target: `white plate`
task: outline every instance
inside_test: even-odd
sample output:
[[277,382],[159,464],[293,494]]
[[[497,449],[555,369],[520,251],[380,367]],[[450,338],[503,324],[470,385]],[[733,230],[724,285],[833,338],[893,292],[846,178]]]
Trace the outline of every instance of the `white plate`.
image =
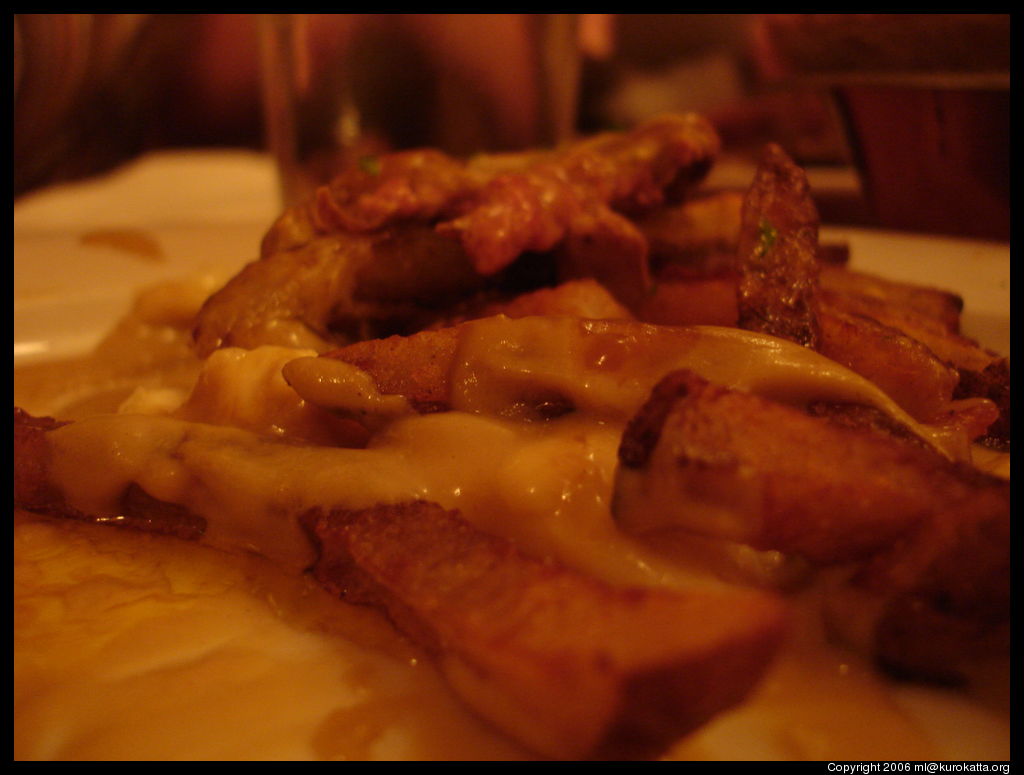
[[[226,277],[257,256],[260,240],[279,208],[273,165],[264,155],[245,152],[156,152],[103,178],[46,189],[16,203],[14,210],[14,364],[65,357],[87,351],[124,314],[137,291],[154,283],[206,274]],[[111,242],[146,239],[160,251],[157,256]]]

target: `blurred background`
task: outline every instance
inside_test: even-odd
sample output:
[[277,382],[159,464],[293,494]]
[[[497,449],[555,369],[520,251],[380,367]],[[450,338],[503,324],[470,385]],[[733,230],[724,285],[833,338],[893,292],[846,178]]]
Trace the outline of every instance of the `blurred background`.
[[[99,174],[152,149],[205,147],[266,149],[269,137],[266,67],[286,55],[290,84],[317,85],[305,92],[313,121],[359,150],[436,145],[457,154],[545,145],[572,134],[626,127],[660,112],[694,110],[707,114],[720,130],[726,150],[708,185],[743,188],[764,143],[778,141],[807,169],[825,222],[1009,240],[1010,15],[1006,14],[508,14],[484,15],[388,14],[305,15],[299,33],[289,26],[286,54],[269,46],[268,19],[249,14],[14,14],[14,192],[16,198],[54,183]],[[337,102],[347,106],[346,121],[337,120]]]

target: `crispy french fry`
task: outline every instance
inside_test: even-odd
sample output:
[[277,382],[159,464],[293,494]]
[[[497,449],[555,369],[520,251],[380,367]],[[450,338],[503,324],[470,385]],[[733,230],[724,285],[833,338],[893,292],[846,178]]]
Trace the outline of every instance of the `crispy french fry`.
[[[315,506],[307,522],[322,549],[315,573],[320,582],[349,601],[377,605],[436,659],[458,694],[482,716],[541,755],[564,758],[655,756],[682,735],[743,698],[769,663],[784,632],[782,602],[763,592],[700,585],[689,591],[611,586],[579,572],[522,555],[508,540],[490,536],[436,505],[398,505],[324,511]],[[288,568],[311,561],[310,549],[297,521],[318,500],[278,469],[318,461],[310,477],[332,478],[348,464],[369,472],[375,462],[362,450],[335,450],[310,457],[310,450],[246,433],[162,418],[112,416],[65,426],[16,414],[16,505],[56,516],[204,541],[227,550],[257,550]],[[69,443],[85,443],[116,468],[119,453],[104,446],[104,440],[118,437],[118,426],[147,449],[144,461],[166,455],[183,464],[195,490],[236,492],[246,484],[272,492],[277,503],[264,520],[249,514],[232,527],[230,518],[215,508],[209,526],[182,503],[164,502],[148,494],[140,483],[147,473],[133,468],[111,477],[116,489],[101,497],[89,514],[68,503],[51,460],[48,433],[76,434]],[[189,487],[172,497],[189,502]],[[288,483],[282,491],[267,479]],[[243,457],[251,470],[239,470]]]
[[738,323],[740,327],[785,338],[812,348],[817,347],[820,335],[816,311],[816,297],[818,269],[818,214],[811,198],[806,175],[776,144],[766,148],[744,203],[741,228],[738,241],[739,273],[738,302]]
[[819,340],[818,349],[824,355],[862,375],[879,386],[907,411],[922,422],[934,422],[947,411],[958,381],[956,370],[938,359],[932,351],[919,341],[894,328],[862,315],[850,313],[822,302],[818,311]]
[[641,534],[667,530],[691,531],[800,555],[820,564],[865,558],[936,515],[981,501],[998,514],[1009,511],[1009,489],[1006,482],[979,474],[971,467],[955,464],[927,449],[873,433],[842,427],[746,393],[715,386],[692,372],[680,371],[663,378],[623,435],[613,509],[617,522],[627,531]]
[[36,418],[15,407],[14,415],[14,507],[62,518],[108,525],[192,540],[198,539],[206,530],[206,520],[180,505],[161,501],[149,495],[135,483],[131,483],[120,496],[116,515],[96,515],[83,512],[67,504],[62,493],[52,480],[50,469],[50,456],[45,433],[68,424],[48,418]]
[[456,159],[431,149],[368,157],[278,219],[262,241],[261,255],[204,304],[192,331],[204,367],[191,397],[175,410],[138,395],[119,412],[65,423],[15,410],[15,508],[191,540],[231,552],[254,552],[289,574],[307,572],[338,598],[377,609],[433,660],[466,706],[534,755],[559,759],[649,759],[750,695],[781,646],[823,648],[816,626],[787,641],[785,596],[804,583],[799,604],[817,604],[822,583],[839,582],[825,601],[829,633],[861,646],[892,674],[952,683],[961,680],[975,661],[1009,654],[1010,483],[970,467],[972,439],[1009,446],[1009,361],[959,334],[962,301],[952,293],[874,278],[845,268],[848,252],[818,242],[819,220],[804,172],[776,144],[767,147],[750,190],[690,198],[719,151],[719,138],[705,118],[690,115],[658,117],[630,131],[602,134],[549,150]]
[[[984,398],[992,401],[1000,410],[999,416],[979,434],[996,446],[1008,445],[1010,428],[1010,387],[1009,360],[948,329],[953,319],[940,313],[941,292],[901,285],[889,295],[901,301],[897,302],[854,293],[849,287],[861,288],[860,281],[831,283],[819,290],[818,324],[821,331],[819,351],[877,383],[918,419],[930,422],[939,420],[948,410],[951,399]],[[666,325],[737,325],[736,275],[726,272],[704,277],[661,280],[637,310],[639,320]],[[921,298],[920,311],[914,302],[902,307],[904,296]],[[834,278],[846,270],[828,273]]]
[[[451,405],[449,377],[457,351],[460,328],[454,327],[431,331],[423,331],[408,337],[397,336],[360,342],[326,353],[324,357],[348,363],[370,374],[379,393],[406,397],[414,409],[423,413],[448,409]],[[324,364],[318,359],[300,359],[285,365],[283,372],[285,378],[304,398],[318,404],[329,404],[321,395],[322,390],[330,391],[331,383],[320,379],[317,367]]]
[[674,529],[718,536],[799,554],[818,563],[863,562],[855,577],[830,593],[826,611],[833,630],[899,675],[941,682],[961,682],[978,661],[1007,654],[1009,626],[1009,568],[1010,484],[944,460],[888,418],[861,407],[812,407],[830,420],[826,423],[748,395],[720,389],[688,373],[667,376],[624,434],[612,512],[625,529],[658,536]]
[[[888,325],[866,314],[868,305],[848,302],[843,295],[824,293],[816,314],[819,351],[877,384],[920,421],[930,422],[942,417],[954,398],[985,397],[993,400],[1008,412],[1008,364],[1005,376],[1000,373],[999,358],[958,335],[933,331],[929,336],[920,332],[926,323],[915,328],[895,316],[879,315]],[[666,325],[735,325],[737,320],[736,277],[729,273],[706,278],[660,282],[638,310],[639,320]],[[957,364],[981,364],[982,370]],[[903,329],[890,324],[903,322]]]
[[1010,590],[1012,586],[1010,553],[1011,531],[1009,510],[993,510],[981,501],[968,510],[956,512],[949,511],[918,532],[899,552],[890,552],[886,563],[878,562],[858,582],[881,592],[888,600],[876,628],[875,649],[881,664],[904,676],[934,680],[956,681],[967,675],[974,660],[1004,656],[1009,653],[1011,620]]
[[[821,292],[823,307],[849,322],[869,318],[884,326],[897,330],[927,348],[942,365],[942,369],[954,371],[957,379],[951,397],[956,399],[983,398],[991,400],[999,409],[999,416],[987,431],[986,440],[993,445],[1008,446],[1010,438],[1010,371],[1008,359],[982,347],[976,342],[957,333],[959,320],[950,311],[943,316],[940,306],[943,294],[922,289],[919,294],[903,286],[894,292],[883,286],[884,298],[860,291],[865,284],[857,281],[838,290],[822,287]],[[889,375],[894,370],[885,367],[879,368],[881,352],[893,338],[890,334],[882,334],[878,357],[868,359],[875,373]],[[850,345],[832,341],[837,360],[852,362],[854,357]],[[930,359],[925,355],[917,355],[904,363],[920,363],[922,375]],[[856,334],[855,339],[869,342],[877,328],[868,324],[862,336]],[[938,377],[942,370],[933,365],[932,369]],[[832,321],[834,332],[838,330],[838,321]],[[832,272],[832,277],[842,273]],[[937,395],[944,394],[944,387]]]
[[572,228],[566,235],[557,252],[558,272],[562,280],[585,278],[593,278],[608,288],[619,301],[632,308],[638,304],[649,294],[651,283],[648,262],[648,243],[632,221],[616,213],[599,209],[583,212],[574,219]]
[[384,607],[395,624],[433,655],[458,695],[481,715],[535,751],[552,758],[645,758],[661,754],[671,742],[745,696],[771,659],[783,632],[784,616],[778,600],[750,590],[682,592],[651,588],[614,588],[551,563],[528,558],[506,541],[481,533],[453,513],[424,501],[356,511],[314,512],[303,518],[321,548],[314,572],[319,582],[348,601]]
[[327,350],[337,338],[343,342],[372,335],[375,323],[397,320],[427,322],[442,307],[481,285],[458,242],[435,233],[431,228],[411,226],[380,234],[327,236],[292,250],[275,253],[251,263],[205,302],[197,317],[193,333],[197,351],[203,358],[216,348],[228,346],[254,347],[264,343]]
[[819,272],[819,287],[839,297],[848,299],[858,298],[874,302],[870,309],[879,312],[883,310],[910,312],[916,317],[935,322],[948,331],[955,333],[959,331],[963,300],[954,293],[934,288],[889,280],[852,270],[847,267],[830,265],[822,262]]
[[[822,265],[818,260],[817,217],[805,175],[777,146],[768,146],[745,202],[739,244],[738,322],[741,327],[768,332],[814,348],[875,382],[920,421],[931,422],[942,416],[960,382],[959,365],[968,375],[956,397],[994,396],[1006,415],[1009,402],[999,391],[1000,379],[978,377],[994,359],[975,344],[954,335],[958,310],[955,298],[933,291],[877,281],[836,268],[824,268],[831,288],[819,288]],[[885,302],[895,297],[911,311],[902,311]]]
[[[736,191],[726,191],[697,197],[675,206],[661,208],[635,220],[649,242],[652,264],[659,282],[716,278],[737,270],[736,256],[744,194]],[[842,244],[819,244],[817,251],[819,261],[818,284],[820,288],[841,297],[857,297],[874,303],[873,310],[887,309],[890,313],[911,313],[942,325],[949,332],[958,332],[963,303],[960,297],[948,291],[890,280],[849,269],[847,247]]]
[[[645,212],[667,201],[678,200],[705,176],[719,148],[719,140],[709,122],[692,114],[655,118],[626,133],[609,133],[590,138],[533,161],[522,168],[495,175],[474,194],[464,213],[437,226],[443,232],[457,234],[482,275],[491,275],[506,266],[525,251],[549,251],[565,239],[586,240],[597,236],[607,247],[624,243],[629,256],[641,234],[632,223],[624,223],[618,213]],[[623,239],[623,228],[630,236]]]
[[661,208],[637,218],[637,224],[649,242],[652,260],[658,265],[674,264],[700,268],[708,255],[729,255],[734,257],[741,225],[741,217],[744,194],[739,191],[727,191],[705,196],[697,196],[678,205]]
[[983,442],[996,449],[1009,451],[1012,427],[1011,414],[1011,388],[1009,359],[999,358],[980,371],[961,368],[959,372],[959,381],[953,397],[959,399],[986,398],[994,403],[999,409],[999,416],[987,429]]
[[1010,510],[1002,506],[1003,495],[995,489],[980,491],[977,497],[933,516],[892,546],[886,548],[860,567],[851,579],[829,591],[823,614],[836,636],[872,654],[883,668],[899,677],[958,685],[970,680],[979,663],[1008,657],[1010,642],[1011,612]]

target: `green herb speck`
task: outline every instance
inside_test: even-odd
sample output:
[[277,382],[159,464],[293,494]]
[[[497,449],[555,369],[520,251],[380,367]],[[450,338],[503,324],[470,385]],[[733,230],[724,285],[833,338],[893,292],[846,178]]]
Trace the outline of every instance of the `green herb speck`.
[[375,155],[366,155],[359,158],[358,163],[359,168],[368,174],[376,176],[380,174],[381,170],[381,162],[379,157]]
[[774,226],[766,219],[762,218],[759,223],[758,232],[758,239],[757,254],[759,257],[767,254],[771,249],[775,243],[778,236],[778,233]]

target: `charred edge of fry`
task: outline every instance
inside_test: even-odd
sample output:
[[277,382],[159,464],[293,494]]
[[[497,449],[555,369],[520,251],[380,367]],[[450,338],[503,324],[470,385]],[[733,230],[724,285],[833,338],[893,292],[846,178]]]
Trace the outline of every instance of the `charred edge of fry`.
[[988,429],[981,443],[999,451],[1009,452],[1012,432],[1011,411],[1011,388],[1009,359],[1002,358],[993,362],[980,372],[967,369],[958,369],[959,380],[953,394],[953,398],[960,398],[980,396],[992,400],[1000,410],[1000,416]]
[[14,506],[38,511],[59,504],[62,499],[61,495],[53,488],[48,479],[48,464],[49,452],[45,436],[47,432],[67,424],[50,417],[35,417],[18,407],[14,407],[13,419],[14,425],[13,445],[14,461]]
[[877,408],[859,404],[815,402],[807,405],[807,411],[811,416],[823,418],[838,426],[850,429],[864,430],[909,444],[925,450],[934,451],[932,446],[908,427]]
[[653,389],[651,395],[625,427],[617,454],[622,465],[631,468],[643,468],[659,441],[662,429],[669,413],[678,400],[685,397],[692,388],[694,376],[690,371],[680,370],[666,375]]

